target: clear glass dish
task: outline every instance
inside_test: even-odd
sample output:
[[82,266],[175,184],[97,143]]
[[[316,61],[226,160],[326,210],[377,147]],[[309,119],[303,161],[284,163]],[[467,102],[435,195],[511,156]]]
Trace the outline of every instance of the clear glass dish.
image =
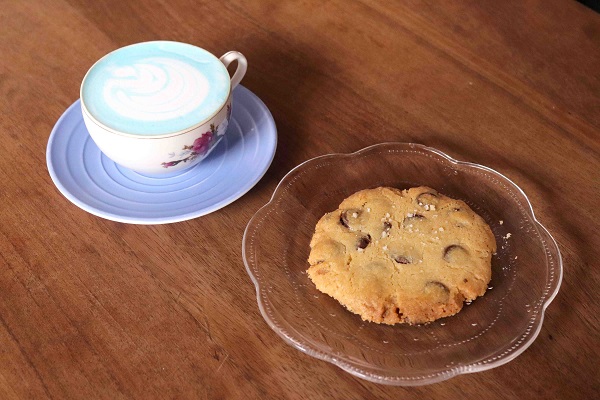
[[[461,374],[485,370],[507,363],[523,352],[533,341],[540,331],[545,310],[557,293],[562,279],[562,261],[556,242],[545,228],[536,220],[531,205],[523,191],[502,174],[484,166],[458,161],[435,149],[416,144],[383,143],[349,154],[332,154],[311,159],[296,167],[283,178],[269,202],[256,213],[247,225],[243,240],[243,256],[246,268],[256,287],[259,308],[268,325],[288,343],[307,354],[332,363],[352,374],[377,383],[408,386],[430,384]],[[402,189],[421,185],[427,185],[450,197],[461,199],[486,220],[496,237],[498,250],[492,261],[492,280],[486,293],[456,315],[424,325],[380,325],[362,321],[360,317],[344,309],[337,301],[318,291],[307,276],[309,243],[317,221],[324,213],[334,210],[344,198],[361,189],[388,186]]]

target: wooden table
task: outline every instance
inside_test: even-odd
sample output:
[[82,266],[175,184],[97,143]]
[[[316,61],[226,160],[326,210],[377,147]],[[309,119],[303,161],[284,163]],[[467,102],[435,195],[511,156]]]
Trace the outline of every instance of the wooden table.
[[[600,231],[600,15],[574,1],[560,0],[496,2],[380,1],[157,1],[140,3],[117,0],[3,1],[0,6],[0,181],[0,398],[104,398],[312,398],[440,398],[595,398],[599,391]],[[504,366],[429,386],[410,388],[381,386],[354,377],[328,363],[311,358],[284,343],[264,322],[257,307],[254,288],[241,260],[241,239],[248,219],[269,199],[279,180],[292,168],[307,159],[331,152],[351,152],[382,141],[418,142],[438,148],[459,159],[484,164],[510,177],[529,195],[539,220],[555,235],[565,260],[562,289],[549,308],[539,337],[525,353]],[[234,48],[246,54],[250,66],[243,84],[263,99],[273,113],[280,140],[275,160],[266,175],[247,195],[218,212],[186,222],[153,226],[126,225],[98,218],[75,207],[55,188],[46,169],[45,152],[49,133],[61,113],[78,98],[80,80],[93,62],[109,51],[130,43],[165,38],[196,44],[218,55]]]

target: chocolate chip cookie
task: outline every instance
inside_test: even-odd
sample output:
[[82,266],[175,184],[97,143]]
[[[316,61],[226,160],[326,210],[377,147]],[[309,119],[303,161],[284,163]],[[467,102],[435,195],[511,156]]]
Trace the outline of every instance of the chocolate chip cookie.
[[317,224],[310,246],[308,275],[318,290],[333,297],[350,311],[361,316],[363,320],[392,325],[398,323],[420,324],[455,314],[461,310],[465,301],[469,302],[484,294],[491,277],[491,258],[496,249],[495,239],[489,226],[463,201],[449,198],[428,187],[417,187],[402,191],[394,188],[381,187],[357,192],[344,200],[337,210],[324,215]]

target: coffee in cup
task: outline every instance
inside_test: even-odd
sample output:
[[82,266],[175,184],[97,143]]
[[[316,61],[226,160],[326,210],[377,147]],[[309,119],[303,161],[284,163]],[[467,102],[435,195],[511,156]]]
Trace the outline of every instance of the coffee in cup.
[[[219,59],[204,49],[188,44],[166,41],[154,41],[135,44],[118,49],[103,57],[90,68],[83,80],[80,93],[83,118],[91,137],[105,155],[122,166],[143,173],[155,174],[176,171],[193,166],[206,157],[215,147],[224,135],[231,117],[232,91],[242,79],[247,69],[247,61],[240,52],[229,52]],[[238,63],[237,69],[231,79],[226,67],[235,59]]]

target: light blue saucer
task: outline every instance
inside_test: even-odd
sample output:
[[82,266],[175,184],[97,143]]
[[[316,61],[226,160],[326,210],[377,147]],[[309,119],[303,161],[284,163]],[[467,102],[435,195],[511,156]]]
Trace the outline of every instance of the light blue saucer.
[[119,222],[138,224],[159,224],[183,221],[209,214],[235,201],[251,189],[263,176],[273,160],[277,142],[277,132],[271,113],[261,100],[249,90],[240,85],[234,90],[232,119],[223,139],[205,160],[187,170],[165,175],[143,175],[115,164],[102,153],[92,140],[83,122],[79,100],[69,107],[57,122],[51,133],[47,147],[47,166],[52,180],[63,195],[81,209],[100,217]]

